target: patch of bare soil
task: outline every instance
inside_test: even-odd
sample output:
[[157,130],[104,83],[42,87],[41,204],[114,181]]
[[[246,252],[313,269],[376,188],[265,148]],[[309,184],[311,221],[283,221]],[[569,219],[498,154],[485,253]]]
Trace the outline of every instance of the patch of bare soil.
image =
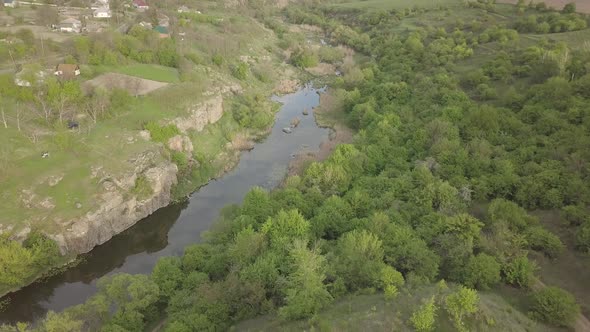
[[97,87],[101,87],[107,89],[111,89],[116,88],[126,90],[132,95],[145,95],[168,85],[168,83],[154,81],[131,76],[117,73],[106,73],[88,81],[84,82],[83,87],[87,91]]
[[292,32],[296,33],[307,32],[320,32],[323,30],[319,27],[314,25],[303,24],[297,25],[294,24],[289,26],[289,31]]
[[[549,7],[560,10],[568,3],[575,2],[576,4],[577,11],[581,13],[590,13],[590,0],[534,0],[532,1],[536,3],[539,2],[544,2]],[[516,4],[519,0],[498,0],[497,3],[503,3]],[[528,5],[528,1],[527,2]]]
[[342,121],[334,120],[338,118],[337,114],[342,111],[342,105],[339,99],[329,92],[320,95],[320,107],[313,109],[313,117],[314,115],[319,126],[332,128],[328,140],[321,142],[318,151],[303,151],[296,155],[294,159],[290,162],[288,169],[288,176],[299,174],[313,161],[322,161],[328,158],[332,152],[338,145],[352,142],[354,134],[353,130],[345,125]]

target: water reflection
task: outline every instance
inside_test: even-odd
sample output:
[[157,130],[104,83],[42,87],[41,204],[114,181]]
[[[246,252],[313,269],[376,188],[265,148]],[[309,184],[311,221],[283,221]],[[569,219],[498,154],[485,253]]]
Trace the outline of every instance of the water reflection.
[[[151,271],[159,257],[181,254],[186,245],[199,241],[201,233],[209,228],[218,217],[220,210],[228,204],[239,203],[253,185],[271,189],[278,185],[286,174],[289,162],[294,154],[308,146],[315,147],[328,138],[329,130],[318,128],[311,113],[307,116],[301,115],[304,109],[310,110],[319,104],[319,90],[307,86],[296,93],[272,99],[283,103],[271,133],[266,139],[256,145],[252,151],[243,153],[236,168],[218,180],[212,181],[191,196],[188,202],[163,208],[87,254],[84,262],[60,274],[29,286],[6,297],[12,302],[4,312],[0,313],[0,322],[33,321],[42,316],[49,310],[59,311],[69,306],[82,303],[96,292],[96,280],[103,276],[119,272],[134,273],[147,273]],[[281,128],[288,127],[295,116],[302,120],[290,135],[283,133]]]

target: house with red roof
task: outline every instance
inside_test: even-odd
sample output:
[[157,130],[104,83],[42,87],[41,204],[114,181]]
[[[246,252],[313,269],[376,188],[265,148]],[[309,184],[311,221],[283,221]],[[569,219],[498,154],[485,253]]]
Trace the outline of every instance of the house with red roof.
[[149,9],[149,7],[145,0],[133,0],[133,6],[137,9],[141,11]]

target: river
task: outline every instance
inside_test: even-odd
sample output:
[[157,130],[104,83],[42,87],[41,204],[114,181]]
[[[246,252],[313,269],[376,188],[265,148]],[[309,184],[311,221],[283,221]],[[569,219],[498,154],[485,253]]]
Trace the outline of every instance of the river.
[[[218,217],[222,208],[229,204],[240,203],[251,187],[258,186],[269,189],[275,188],[284,178],[290,161],[297,152],[316,149],[322,141],[329,139],[329,130],[317,127],[312,112],[307,116],[301,115],[304,108],[310,110],[319,104],[319,93],[324,92],[307,85],[295,93],[272,99],[284,104],[276,115],[275,123],[269,136],[255,146],[253,150],[242,153],[238,165],[232,170],[219,179],[210,182],[191,195],[187,201],[160,209],[137,224],[86,254],[82,263],[48,279],[34,283],[14,293],[8,294],[3,300],[10,301],[4,311],[0,313],[0,323],[13,323],[19,321],[31,322],[45,315],[48,310],[60,311],[68,307],[82,303],[96,292],[96,280],[104,276],[116,273],[149,273],[160,256],[181,255],[185,246],[200,241],[200,234],[209,228]],[[298,116],[302,122],[288,135],[281,130],[289,125],[291,120]]]

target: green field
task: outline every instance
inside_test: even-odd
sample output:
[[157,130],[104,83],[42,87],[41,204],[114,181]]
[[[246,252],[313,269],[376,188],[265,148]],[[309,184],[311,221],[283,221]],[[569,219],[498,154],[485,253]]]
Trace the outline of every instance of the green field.
[[[383,294],[363,295],[354,295],[338,300],[335,304],[311,319],[289,322],[285,322],[270,316],[265,316],[245,321],[234,326],[233,330],[240,331],[312,331],[316,330],[323,331],[414,331],[409,321],[414,309],[421,305],[422,301],[433,296],[440,297],[441,294],[435,285],[426,287],[402,289],[399,296],[390,301],[385,300]],[[480,310],[477,315],[479,319],[469,319],[466,323],[469,331],[560,331],[560,329],[550,327],[533,321],[508,302],[502,296],[489,292],[480,292]],[[444,309],[438,306],[436,324],[436,331],[456,331]]]
[[95,76],[106,73],[113,72],[146,79],[160,82],[171,83],[179,83],[180,81],[178,69],[154,64],[130,64],[132,65],[116,66],[92,66],[92,76]]
[[112,71],[119,73],[151,80],[162,82],[172,83],[176,83],[180,81],[179,78],[178,70],[175,68],[166,67],[158,65],[146,64],[134,64],[116,68]]

